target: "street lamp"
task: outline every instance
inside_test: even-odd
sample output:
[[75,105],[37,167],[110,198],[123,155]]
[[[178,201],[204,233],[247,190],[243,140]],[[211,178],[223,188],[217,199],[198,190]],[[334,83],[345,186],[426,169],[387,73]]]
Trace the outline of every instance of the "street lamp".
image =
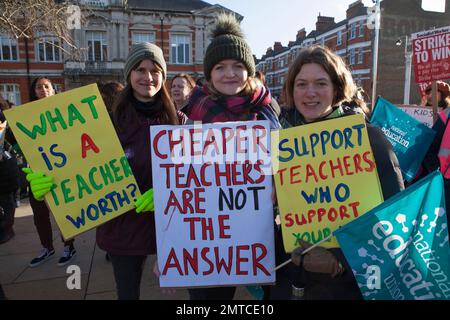
[[[412,50],[410,51],[409,52],[408,48],[410,44],[410,40],[406,34],[405,37],[404,45],[405,47],[404,53],[405,59],[405,69],[404,90],[404,97],[403,102],[406,106],[410,104],[410,96],[411,76],[412,54]],[[396,42],[396,46],[402,46],[403,42],[402,38],[399,38]]]

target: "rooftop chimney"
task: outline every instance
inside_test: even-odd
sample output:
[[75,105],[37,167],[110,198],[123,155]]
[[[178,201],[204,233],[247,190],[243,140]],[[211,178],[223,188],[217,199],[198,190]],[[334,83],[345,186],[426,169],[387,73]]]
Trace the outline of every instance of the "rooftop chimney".
[[328,17],[319,15],[317,18],[316,27],[316,31],[321,32],[326,30],[335,25],[334,18],[335,17]]
[[300,29],[297,33],[296,40],[297,41],[301,41],[306,38],[306,33],[305,28]]

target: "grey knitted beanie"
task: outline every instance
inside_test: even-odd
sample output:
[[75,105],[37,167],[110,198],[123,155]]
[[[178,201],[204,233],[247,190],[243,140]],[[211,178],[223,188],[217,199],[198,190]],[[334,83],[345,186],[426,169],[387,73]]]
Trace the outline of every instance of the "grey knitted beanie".
[[132,46],[125,63],[124,71],[125,81],[131,72],[132,68],[139,62],[145,59],[149,59],[157,63],[163,70],[162,75],[164,80],[166,79],[167,69],[166,63],[163,54],[162,50],[157,46],[153,44],[147,42],[143,42]]
[[206,51],[204,59],[204,74],[207,81],[209,81],[211,77],[211,72],[214,66],[221,61],[227,59],[234,59],[243,63],[246,67],[249,76],[254,76],[255,72],[255,62],[250,48],[244,37],[239,24],[234,15],[222,14],[218,16],[217,24],[212,32],[212,40]]

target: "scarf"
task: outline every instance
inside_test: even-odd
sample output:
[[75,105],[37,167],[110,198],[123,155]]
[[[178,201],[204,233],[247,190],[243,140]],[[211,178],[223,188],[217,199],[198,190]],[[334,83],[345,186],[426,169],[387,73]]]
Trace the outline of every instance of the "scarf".
[[263,86],[259,85],[251,95],[247,96],[221,96],[217,99],[212,98],[208,90],[207,86],[199,87],[194,88],[186,112],[188,116],[191,120],[207,123],[235,121],[246,121],[257,120],[259,116],[265,108],[270,108],[271,96],[269,91]]
[[137,100],[133,95],[130,102],[138,113],[146,118],[153,119],[159,119],[162,114],[163,109],[163,105],[161,99],[157,99],[156,101],[144,102]]

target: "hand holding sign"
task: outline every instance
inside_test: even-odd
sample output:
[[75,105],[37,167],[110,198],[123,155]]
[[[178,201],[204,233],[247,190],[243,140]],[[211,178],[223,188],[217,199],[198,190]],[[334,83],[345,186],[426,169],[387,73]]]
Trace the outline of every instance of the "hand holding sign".
[[330,274],[333,278],[341,274],[345,270],[333,254],[328,250],[322,247],[317,246],[311,250],[303,256],[305,250],[312,246],[312,244],[302,240],[300,240],[300,247],[296,248],[291,254],[292,258],[292,262],[299,267],[303,258],[303,266],[305,270],[309,272]]
[[153,189],[150,189],[143,194],[139,197],[138,198],[136,202],[136,212],[139,213],[144,212],[155,211],[154,210]]
[[51,191],[54,185],[52,176],[47,176],[41,172],[33,172],[31,168],[23,168],[22,171],[26,174],[26,178],[30,185],[32,193],[35,199],[41,201],[44,199],[44,195]]

